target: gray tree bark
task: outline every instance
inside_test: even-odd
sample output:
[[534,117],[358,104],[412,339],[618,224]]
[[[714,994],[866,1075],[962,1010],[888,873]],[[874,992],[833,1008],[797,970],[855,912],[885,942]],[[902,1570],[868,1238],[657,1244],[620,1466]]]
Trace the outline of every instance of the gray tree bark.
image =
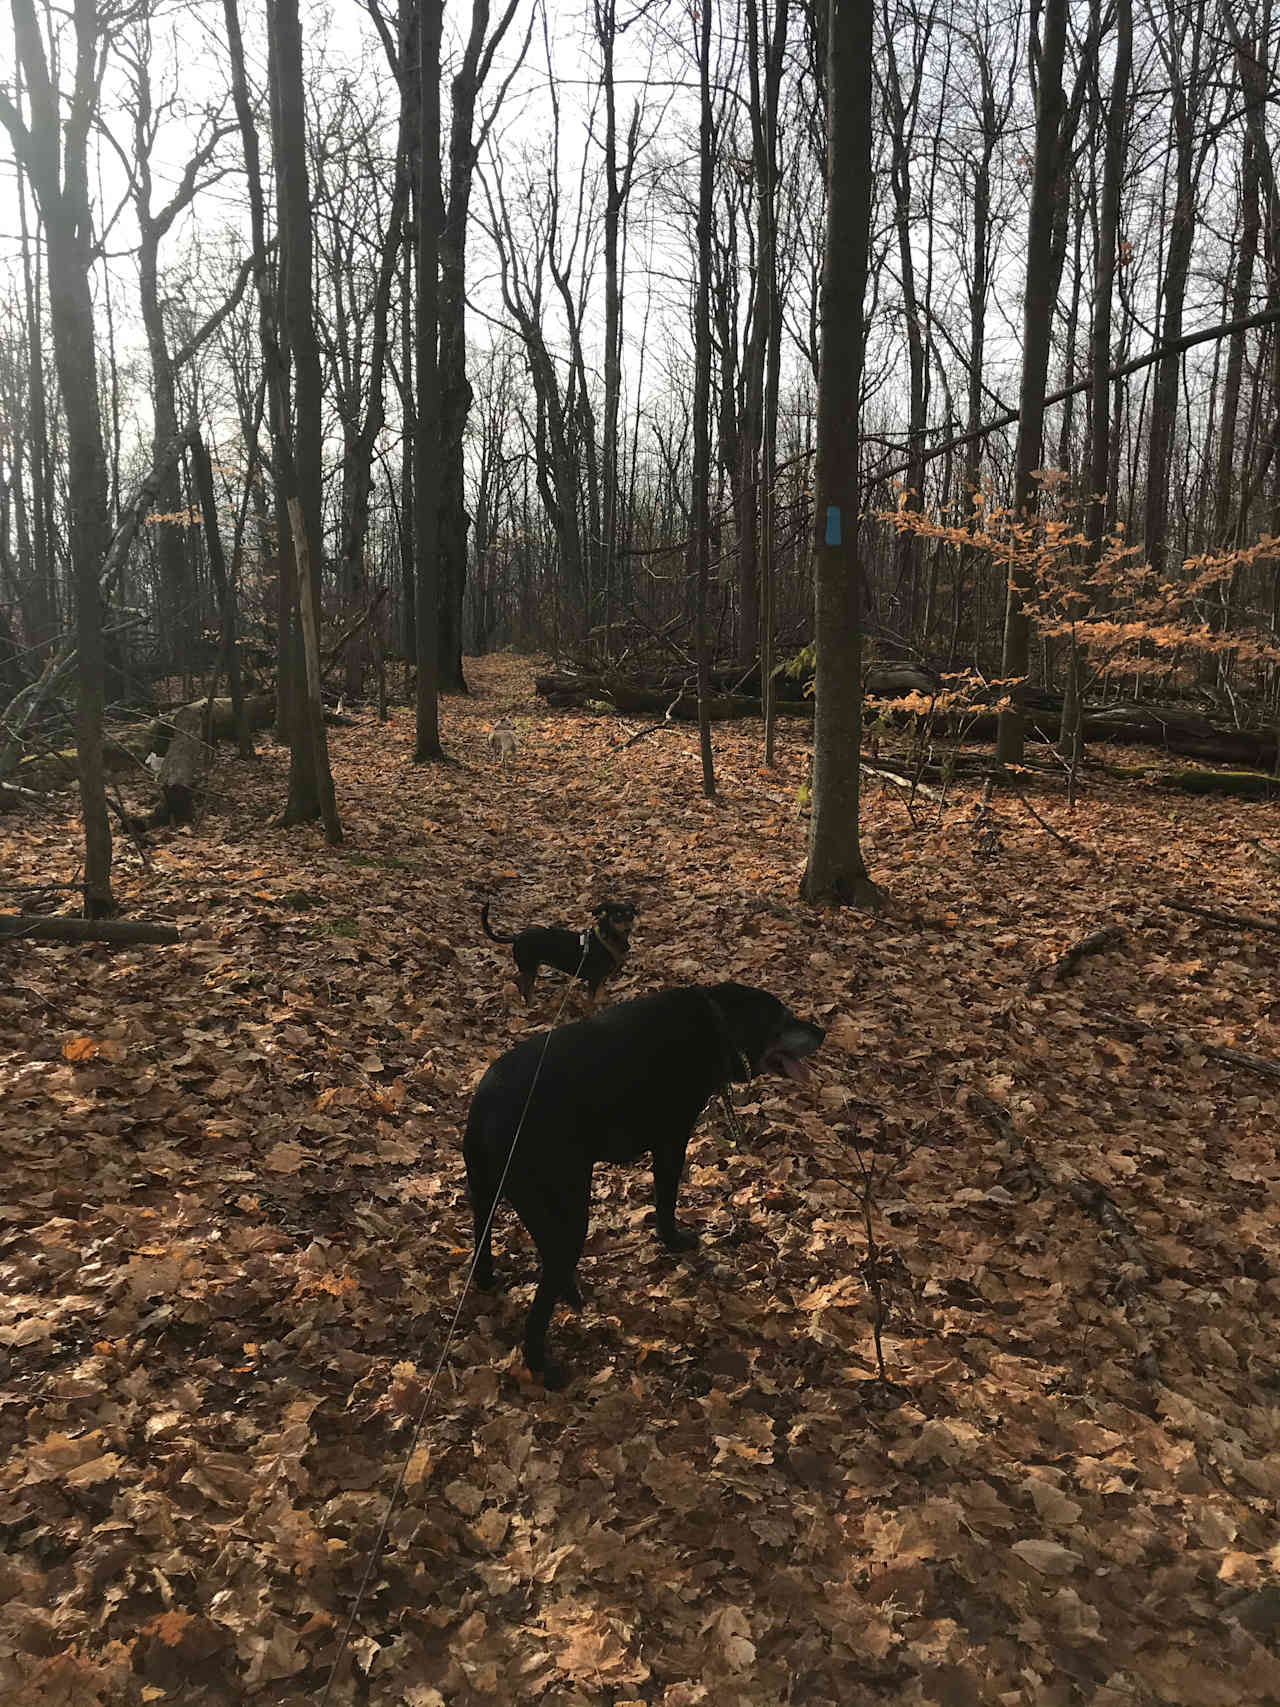
[[[1064,185],[1062,129],[1067,107],[1062,83],[1068,10],[1067,0],[1045,0],[1042,15],[1043,30],[1038,63],[1035,153],[1029,219],[1023,317],[1023,363],[1020,392],[1020,418],[1015,458],[1014,509],[1031,516],[1039,502],[1034,473],[1041,466],[1049,354],[1056,293],[1053,247],[1055,216]],[[1007,592],[1002,671],[1005,680],[1027,677],[1030,656],[1030,622],[1023,605],[1028,584],[1013,574]],[[996,746],[997,761],[1007,764],[1022,760],[1025,735],[1021,688],[1010,690],[1010,704],[1001,715]]]
[[415,763],[442,760],[438,700],[439,660],[439,535],[441,420],[440,377],[438,357],[439,297],[439,257],[443,212],[440,181],[440,54],[443,0],[418,0],[419,124],[415,324],[416,417],[414,427],[414,477],[416,584],[415,606],[417,661]]
[[296,568],[296,602],[291,612],[293,637],[290,690],[294,702],[289,716],[290,772],[284,823],[292,824],[321,818],[330,844],[342,841],[319,694],[318,622],[323,538],[322,515],[323,386],[313,304],[313,231],[308,175],[302,42],[297,0],[267,0],[274,76],[275,156],[281,221],[280,244],[284,283],[282,307],[285,343],[293,375],[294,419],[291,433],[286,424],[282,437],[288,448],[285,505]]
[[105,796],[103,749],[105,670],[101,573],[110,535],[106,459],[101,426],[91,283],[92,229],[87,170],[88,136],[97,110],[102,66],[100,22],[94,0],[74,0],[74,81],[64,120],[32,0],[12,0],[16,49],[29,96],[30,124],[25,123],[6,93],[0,91],[0,120],[8,131],[18,162],[36,197],[45,228],[51,323],[67,436],[71,556],[75,581],[78,676],[76,731],[85,850],[83,897],[85,917],[101,918],[116,910],[110,886],[112,841]]
[[862,712],[862,569],[859,558],[861,388],[865,348],[864,312],[871,224],[871,71],[873,48],[873,0],[830,0],[827,64],[828,112],[828,227],[821,293],[821,339],[815,491],[816,521],[816,668],[813,779],[808,858],[800,892],[811,904],[874,906],[878,900],[859,846],[859,795]]

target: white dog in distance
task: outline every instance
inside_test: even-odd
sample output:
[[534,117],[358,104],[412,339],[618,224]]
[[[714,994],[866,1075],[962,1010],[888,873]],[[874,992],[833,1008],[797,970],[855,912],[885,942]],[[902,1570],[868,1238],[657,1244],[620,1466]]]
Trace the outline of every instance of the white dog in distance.
[[514,728],[504,719],[491,730],[488,739],[489,746],[495,758],[500,764],[505,779],[508,772],[508,765],[515,759],[518,749],[518,741]]

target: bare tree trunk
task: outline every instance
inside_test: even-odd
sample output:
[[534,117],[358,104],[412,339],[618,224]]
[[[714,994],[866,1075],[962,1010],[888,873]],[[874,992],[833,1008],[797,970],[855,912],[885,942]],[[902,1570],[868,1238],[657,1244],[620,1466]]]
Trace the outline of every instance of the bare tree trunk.
[[763,406],[760,584],[760,671],[766,766],[775,764],[776,707],[773,677],[777,582],[776,448],[782,341],[782,303],[779,282],[777,227],[777,183],[778,101],[786,39],[788,0],[776,0],[773,33],[765,86],[760,235],[762,293],[769,328]]
[[711,49],[711,5],[703,3],[698,21],[697,54],[700,82],[699,209],[697,233],[698,273],[695,309],[694,447],[692,474],[692,524],[696,569],[696,644],[700,750],[704,796],[714,799],[716,790],[710,723],[708,608],[710,556],[710,519],[709,512],[710,462],[711,346],[710,301],[714,160],[714,139],[710,65]]
[[243,691],[237,630],[236,589],[226,565],[219,526],[211,464],[205,442],[196,434],[190,446],[196,486],[201,504],[210,569],[214,580],[221,613],[223,662],[232,706],[239,757],[248,759],[255,755]]
[[618,28],[616,0],[593,0],[594,31],[602,53],[601,85],[605,96],[605,127],[604,288],[605,302],[604,397],[601,460],[601,568],[604,581],[605,655],[609,656],[620,533],[619,504],[619,420],[621,393],[622,315],[620,240],[623,216],[630,193],[639,139],[640,103],[633,108],[621,170],[618,159],[614,50]]
[[[1198,172],[1196,124],[1203,87],[1201,56],[1205,24],[1204,0],[1199,0],[1188,21],[1180,6],[1168,5],[1164,60],[1170,72],[1175,173],[1175,193],[1162,293],[1161,343],[1171,344],[1181,336],[1197,215],[1195,201]],[[1177,420],[1180,361],[1177,355],[1168,355],[1157,366],[1151,404],[1144,524],[1146,555],[1158,573],[1163,569],[1167,543],[1171,459]],[[1181,60],[1182,39],[1189,27],[1191,34],[1191,61],[1185,69]]]
[[27,126],[5,92],[0,91],[0,121],[8,131],[18,162],[35,194],[45,227],[54,349],[67,433],[71,555],[75,579],[78,692],[76,728],[85,848],[83,895],[85,917],[100,918],[116,910],[110,884],[112,841],[105,796],[103,757],[105,658],[100,577],[110,534],[106,459],[101,427],[91,282],[92,230],[87,173],[88,135],[98,107],[102,39],[94,0],[74,0],[74,86],[64,122],[32,0],[12,0],[16,50],[29,94],[30,122]]
[[[151,367],[153,414],[153,461],[159,466],[165,449],[178,432],[175,369],[165,325],[160,286],[159,253],[161,241],[198,193],[200,176],[226,131],[215,123],[202,136],[182,172],[176,188],[159,210],[153,207],[152,159],[159,127],[153,104],[150,67],[153,47],[149,13],[143,14],[129,55],[134,143],[133,203],[139,230],[139,304]],[[160,517],[155,527],[159,577],[158,627],[170,672],[185,673],[191,668],[189,639],[198,625],[193,605],[194,585],[184,522],[180,467],[173,464],[156,499]]]
[[859,800],[862,694],[861,564],[859,560],[860,464],[860,404],[865,346],[864,310],[870,242],[872,182],[871,121],[874,0],[829,0],[828,97],[828,228],[821,297],[821,345],[815,485],[816,621],[816,690],[812,806],[807,864],[800,891],[811,904],[874,906],[878,900],[859,846]]
[[[400,499],[398,522],[399,552],[403,601],[402,655],[404,662],[404,688],[406,700],[412,695],[411,683],[416,676],[417,641],[416,610],[417,599],[414,521],[416,506],[414,491],[415,423],[416,413],[412,347],[414,314],[413,277],[414,244],[405,244],[401,277],[399,388],[401,411]],[[412,0],[403,0],[406,11]]]
[[[1213,532],[1215,544],[1225,547],[1232,529],[1232,505],[1239,409],[1247,336],[1243,333],[1231,340],[1225,372],[1216,475]],[[1261,235],[1260,170],[1254,138],[1246,132],[1241,161],[1240,223],[1231,300],[1227,313],[1229,320],[1246,317],[1252,297],[1253,275]]]
[[441,406],[438,356],[439,252],[443,213],[440,186],[440,52],[443,0],[419,0],[419,128],[417,222],[417,290],[415,314],[415,368],[416,398],[414,492],[415,504],[417,678],[415,762],[437,761],[444,757],[440,742],[438,696],[439,652],[439,523]]
[[462,665],[463,622],[469,519],[466,513],[464,483],[464,439],[472,398],[466,363],[466,248],[473,177],[481,142],[495,119],[502,94],[484,121],[480,141],[474,136],[477,99],[492,66],[494,56],[514,18],[519,0],[510,0],[488,41],[489,0],[473,0],[471,27],[462,62],[452,82],[449,157],[449,194],[440,237],[439,331],[439,370],[441,426],[439,551],[440,579],[438,652],[441,690],[447,693],[468,692]]
[[[885,73],[882,86],[890,125],[890,175],[909,365],[908,469],[905,478],[904,507],[917,512],[923,508],[925,471],[924,453],[928,411],[928,359],[924,309],[917,287],[912,225],[913,199],[911,164],[916,145],[915,127],[935,15],[933,6],[923,17],[913,12],[914,30],[910,88],[903,87],[887,3],[884,7]],[[900,530],[895,538],[895,591],[902,613],[897,649],[912,640],[919,593],[920,567],[920,538],[911,530]]]
[[[1092,327],[1090,351],[1090,429],[1086,531],[1090,562],[1098,562],[1106,532],[1108,487],[1113,427],[1109,405],[1113,304],[1117,260],[1133,40],[1132,0],[1115,0],[1116,44],[1110,96],[1106,116],[1102,190],[1094,275]],[[1072,779],[1077,774],[1083,750],[1082,659],[1073,635],[1060,730],[1060,745],[1070,753]]]
[[[1020,393],[1020,417],[1015,462],[1014,509],[1030,516],[1039,504],[1034,475],[1041,463],[1050,343],[1056,294],[1052,249],[1057,201],[1063,189],[1062,131],[1066,108],[1062,79],[1068,10],[1067,0],[1045,0],[1042,14],[1043,34],[1038,65],[1035,154],[1029,221],[1023,319],[1023,363]],[[1030,654],[1030,622],[1022,604],[1028,585],[1016,575],[1011,576],[1007,595],[1002,671],[1006,681],[1028,676]],[[1019,763],[1025,746],[1021,687],[1010,689],[1010,705],[1001,713],[995,754],[1000,763]]]
[[47,409],[41,304],[42,282],[39,241],[32,242],[27,227],[27,198],[23,172],[17,173],[17,199],[23,270],[24,309],[28,351],[28,423],[30,454],[30,529],[31,571],[25,581],[24,627],[30,644],[40,647],[52,640],[59,627],[57,590],[53,570],[52,477]]
[[[348,426],[349,443],[344,449],[344,496],[339,580],[350,604],[358,609],[367,596],[366,552],[369,529],[374,459],[386,419],[385,400],[386,370],[390,343],[392,295],[402,243],[404,223],[409,204],[408,161],[411,118],[407,94],[402,92],[394,187],[374,292],[367,387],[362,417]],[[349,691],[362,692],[363,654],[360,647],[350,648],[347,679]]]
[[319,700],[318,637],[323,529],[322,522],[323,387],[313,305],[313,233],[308,178],[302,45],[297,0],[268,0],[276,89],[276,166],[282,216],[280,239],[284,277],[283,322],[293,372],[295,417],[292,435],[283,429],[292,453],[286,501],[296,569],[297,596],[294,631],[289,790],[284,816],[286,825],[322,818],[327,841],[336,845],[342,838],[328,758],[327,740]]
[[[997,103],[993,66],[984,36],[974,37],[980,84],[978,107],[982,144],[974,165],[970,276],[968,294],[970,340],[967,367],[967,440],[964,459],[965,523],[972,529],[978,526],[977,502],[980,492],[983,445],[979,434],[983,411],[983,373],[991,266],[992,214],[991,166],[995,151],[1008,119],[1011,102]],[[976,553],[966,549],[960,553],[953,602],[951,663],[955,667],[966,617],[966,589],[970,573],[977,579],[983,567]],[[969,612],[971,655],[976,658],[981,636],[975,612]]]

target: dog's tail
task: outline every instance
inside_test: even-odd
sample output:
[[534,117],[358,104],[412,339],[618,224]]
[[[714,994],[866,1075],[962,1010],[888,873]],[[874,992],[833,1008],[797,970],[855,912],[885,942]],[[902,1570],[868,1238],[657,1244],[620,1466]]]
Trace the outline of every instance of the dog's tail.
[[481,920],[483,931],[489,939],[499,944],[508,945],[515,941],[515,935],[503,935],[496,932],[492,929],[489,919],[489,908],[490,904],[487,900],[482,906],[481,915]]

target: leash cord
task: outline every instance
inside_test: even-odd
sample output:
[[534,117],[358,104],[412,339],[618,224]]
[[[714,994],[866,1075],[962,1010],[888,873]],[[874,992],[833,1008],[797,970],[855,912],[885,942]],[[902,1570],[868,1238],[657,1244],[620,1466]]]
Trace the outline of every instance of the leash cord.
[[373,1543],[320,1700],[320,1707],[328,1707],[341,1664],[349,1647],[353,1630],[388,1533],[390,1522],[406,1480],[410,1464],[429,1413],[437,1383],[453,1341],[461,1314],[473,1281],[481,1250],[491,1230],[515,1153],[543,1067],[553,1031],[587,958],[592,933],[585,933],[583,953],[573,979],[568,984],[544,1041],[529,1089],[482,1233],[479,1238],[443,1345],[415,1420],[410,1439]]

